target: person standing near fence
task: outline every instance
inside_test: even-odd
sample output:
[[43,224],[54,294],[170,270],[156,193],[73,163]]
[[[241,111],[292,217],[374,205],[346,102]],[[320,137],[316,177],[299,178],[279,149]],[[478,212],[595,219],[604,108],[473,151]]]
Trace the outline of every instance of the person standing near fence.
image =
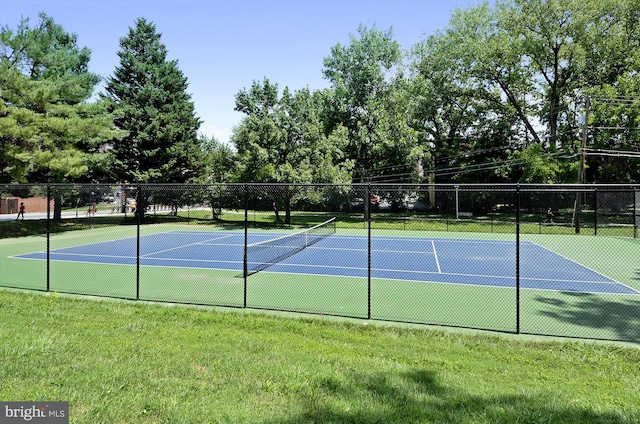
[[545,222],[552,223],[553,223],[553,219],[554,213],[553,215],[552,209],[550,206],[547,211],[547,218]]
[[20,205],[18,214],[16,218],[17,221],[20,218],[21,216],[23,221],[24,219],[25,207],[24,202],[21,202]]

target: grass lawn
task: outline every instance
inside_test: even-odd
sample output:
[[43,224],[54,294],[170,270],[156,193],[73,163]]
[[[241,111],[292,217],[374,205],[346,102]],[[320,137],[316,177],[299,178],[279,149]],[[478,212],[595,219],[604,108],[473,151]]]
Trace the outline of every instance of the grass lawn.
[[483,423],[636,423],[640,421],[640,349],[631,345],[573,342],[554,342],[437,331],[431,329],[384,327],[356,320],[348,321],[283,317],[265,314],[115,301],[83,300],[57,295],[0,290],[0,400],[70,402],[70,423]]

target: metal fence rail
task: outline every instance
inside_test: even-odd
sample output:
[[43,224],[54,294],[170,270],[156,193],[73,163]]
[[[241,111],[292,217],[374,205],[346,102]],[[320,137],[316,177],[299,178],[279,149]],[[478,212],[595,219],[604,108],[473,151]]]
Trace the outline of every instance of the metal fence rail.
[[[101,184],[0,185],[0,286],[15,288],[165,302],[290,311],[368,319],[462,327],[507,332],[640,342],[640,194],[639,185],[401,185],[367,184],[335,185],[251,184],[184,185]],[[247,253],[247,246],[259,246],[261,254]],[[310,244],[305,241],[311,232],[320,234]]]

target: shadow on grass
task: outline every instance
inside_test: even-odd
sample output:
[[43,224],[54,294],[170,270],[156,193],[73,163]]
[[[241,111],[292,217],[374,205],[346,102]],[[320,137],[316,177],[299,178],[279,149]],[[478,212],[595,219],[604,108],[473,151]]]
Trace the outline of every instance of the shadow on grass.
[[[599,295],[587,293],[568,293],[562,293],[563,298],[554,298],[538,297],[534,299],[549,306],[549,309],[538,310],[538,314],[560,322],[596,330],[609,330],[613,332],[616,340],[640,343],[640,296],[631,295],[614,299]],[[599,338],[598,336],[587,331],[585,336],[588,337]],[[574,337],[585,337],[581,334],[575,334]]]
[[[46,235],[48,231],[53,234],[60,233],[105,227],[128,226],[138,225],[137,219],[134,215],[124,216],[117,215],[111,216],[107,215],[105,216],[86,218],[66,218],[60,221],[50,220],[48,229],[47,219],[40,219],[0,222],[0,239],[5,238],[14,238],[31,236]],[[157,216],[149,215],[144,218],[140,225],[155,224],[191,224],[212,225],[223,229],[236,230],[242,227],[242,223],[234,222],[226,222],[200,218],[189,218],[178,216]]]
[[0,238],[12,238],[43,235],[46,235],[48,231],[53,234],[94,228],[104,226],[130,225],[135,223],[132,218],[108,217],[103,219],[95,218],[72,218],[59,221],[50,220],[48,229],[47,219],[37,219],[14,221],[9,221],[0,223]]
[[[470,393],[462,389],[449,387],[438,381],[436,372],[418,369],[406,373],[377,373],[349,376],[344,379],[326,379],[317,383],[312,391],[301,395],[300,404],[303,410],[277,422],[281,424],[328,423],[447,423],[474,422],[509,423],[523,422],[584,423],[588,422],[611,423],[630,422],[633,418],[610,412],[600,412],[585,405],[574,404],[570,406],[561,403],[553,393],[520,390],[515,395],[480,395]],[[264,421],[269,424],[277,421]]]

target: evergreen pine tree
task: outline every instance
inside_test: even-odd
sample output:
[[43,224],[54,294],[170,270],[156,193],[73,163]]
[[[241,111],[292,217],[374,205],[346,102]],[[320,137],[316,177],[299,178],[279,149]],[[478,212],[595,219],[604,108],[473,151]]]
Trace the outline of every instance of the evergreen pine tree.
[[[4,25],[0,30],[0,183],[30,182],[37,183],[96,182],[100,179],[100,167],[107,164],[107,155],[100,153],[100,144],[116,135],[112,128],[112,120],[103,102],[88,103],[89,99],[100,80],[99,75],[89,72],[90,49],[77,45],[77,35],[67,32],[48,15],[41,13],[37,25],[31,26],[28,18],[23,18],[15,30]],[[62,203],[72,194],[60,187],[55,187],[50,191],[54,199],[53,219],[60,220]]]
[[115,177],[123,181],[157,183],[181,183],[194,181],[203,166],[202,152],[197,133],[201,120],[196,116],[191,96],[187,92],[187,80],[175,61],[167,61],[167,48],[160,42],[161,35],[157,32],[154,24],[142,18],[137,20],[134,28],[130,27],[128,35],[120,39],[120,64],[116,69],[114,75],[107,80],[106,96],[112,103],[115,127],[126,133],[122,138],[113,142],[114,166]]

